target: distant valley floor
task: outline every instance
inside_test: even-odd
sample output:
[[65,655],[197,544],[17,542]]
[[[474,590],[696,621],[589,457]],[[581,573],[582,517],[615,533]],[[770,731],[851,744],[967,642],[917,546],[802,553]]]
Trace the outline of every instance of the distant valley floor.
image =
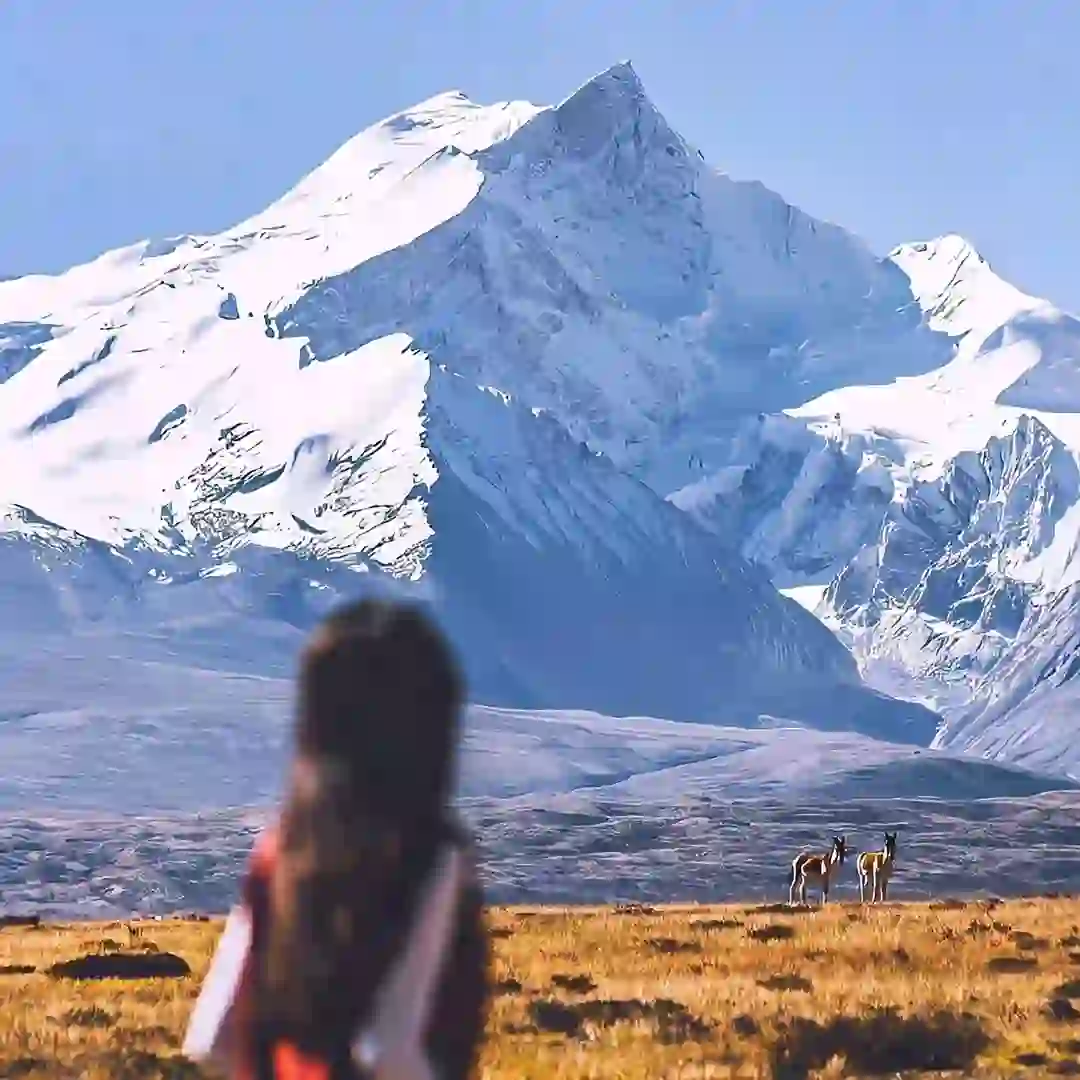
[[[529,712],[478,707],[469,711],[461,787],[463,808],[477,831],[492,900],[501,903],[652,901],[760,901],[786,898],[789,861],[801,848],[826,848],[832,833],[844,833],[857,850],[877,845],[885,828],[900,832],[899,860],[892,891],[897,899],[967,894],[1021,895],[1080,891],[1080,794],[1075,783],[1001,765],[853,735],[781,726],[739,729],[573,712]],[[0,705],[0,910],[31,910],[91,918],[142,912],[222,911],[231,903],[251,842],[277,797],[285,759],[290,687],[284,680],[190,672],[142,664],[133,668],[144,681],[110,679],[95,665],[93,678],[63,688],[40,680]],[[835,900],[857,897],[855,865],[848,863],[833,891]]]
[[[821,843],[833,831],[844,832],[866,847],[887,827],[900,831],[900,853],[890,896],[899,899],[976,895],[1016,896],[1080,892],[1080,795],[1069,793],[1028,798],[961,802],[929,799],[853,800],[822,807],[792,806],[774,802],[688,801],[685,805],[656,808],[582,796],[522,806],[477,799],[466,810],[477,828],[493,903],[576,903],[628,901],[780,901],[787,896],[787,865],[794,851]],[[177,814],[158,818],[0,819],[0,892],[6,912],[51,912],[69,917],[115,917],[133,912],[224,911],[234,898],[237,878],[264,814],[225,811],[198,816]],[[847,864],[833,890],[833,900],[857,899],[855,866]]]

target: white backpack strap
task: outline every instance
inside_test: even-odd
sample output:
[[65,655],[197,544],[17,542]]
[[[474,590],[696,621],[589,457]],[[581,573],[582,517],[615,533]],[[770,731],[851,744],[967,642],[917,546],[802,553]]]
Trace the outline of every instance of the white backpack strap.
[[250,913],[246,906],[241,905],[233,908],[230,912],[189,1022],[181,1053],[193,1061],[223,1064],[227,1053],[231,1029],[232,1006],[250,953],[252,926]]
[[353,1045],[353,1057],[360,1066],[373,1072],[377,1080],[435,1080],[435,1075],[426,1054],[423,1044],[453,927],[465,869],[464,855],[457,847],[447,847],[440,854],[431,880],[421,895],[416,917],[403,951],[392,966],[375,997],[375,1013]]

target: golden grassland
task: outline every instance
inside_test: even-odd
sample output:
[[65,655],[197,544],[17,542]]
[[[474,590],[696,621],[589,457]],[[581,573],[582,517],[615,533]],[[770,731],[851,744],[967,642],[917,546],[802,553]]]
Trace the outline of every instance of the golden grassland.
[[[489,1080],[554,1080],[558,1078],[837,1078],[845,1076],[956,1076],[990,1078],[1080,1075],[1080,899],[1047,899],[880,905],[833,904],[821,911],[769,906],[494,909],[490,915],[495,947],[496,986],[479,1076]],[[205,1075],[178,1054],[183,1029],[221,923],[172,920],[142,923],[142,937],[132,939],[121,923],[0,928],[0,1076],[8,1080],[198,1078]],[[91,954],[101,963],[139,955],[164,968],[156,977],[73,979],[52,967]],[[187,961],[189,976],[168,971],[171,956]]]

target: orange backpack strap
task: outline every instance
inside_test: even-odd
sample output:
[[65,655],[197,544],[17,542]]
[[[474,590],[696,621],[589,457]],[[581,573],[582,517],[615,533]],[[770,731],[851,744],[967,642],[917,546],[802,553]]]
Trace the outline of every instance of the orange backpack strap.
[[256,882],[268,884],[277,861],[279,846],[277,827],[271,827],[259,836],[254,846],[249,860],[247,876],[245,882],[245,899],[249,899],[248,892],[250,886]]
[[328,1062],[306,1056],[290,1042],[278,1041],[273,1045],[272,1056],[274,1080],[330,1080],[330,1069]]

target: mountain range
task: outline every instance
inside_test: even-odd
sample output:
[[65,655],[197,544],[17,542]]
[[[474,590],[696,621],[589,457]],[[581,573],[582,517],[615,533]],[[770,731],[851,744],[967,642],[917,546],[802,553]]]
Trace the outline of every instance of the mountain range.
[[1028,769],[1080,776],[1080,738],[1071,702],[1080,583],[1080,323],[1001,280],[970,244],[955,235],[877,255],[851,233],[803,213],[757,182],[738,181],[709,166],[654,107],[630,64],[614,65],[552,109],[515,101],[479,106],[457,91],[440,95],[366,128],[273,205],[221,234],[139,242],[58,275],[0,281],[0,649],[0,671],[19,672],[31,657],[56,656],[59,671],[130,675],[163,663],[263,680],[288,673],[300,638],[333,603],[367,589],[395,589],[431,603],[458,643],[477,702],[524,709],[579,709],[727,725],[794,724],[1000,759]]

